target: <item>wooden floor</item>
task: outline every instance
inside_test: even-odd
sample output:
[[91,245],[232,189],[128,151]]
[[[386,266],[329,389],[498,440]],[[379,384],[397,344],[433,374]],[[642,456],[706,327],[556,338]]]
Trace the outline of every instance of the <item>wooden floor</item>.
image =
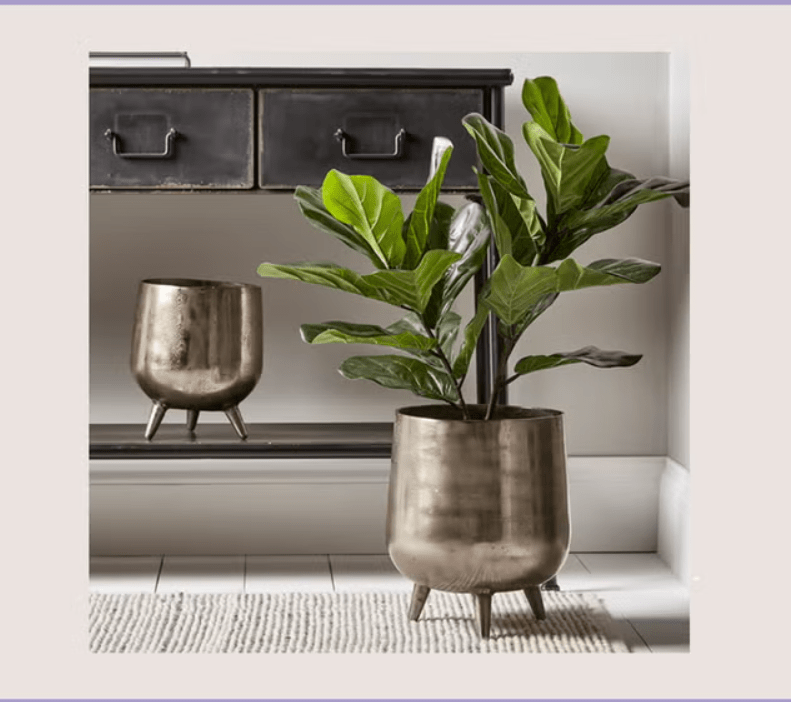
[[[187,556],[91,557],[90,590],[96,592],[141,592],[156,593],[191,592],[262,592],[295,591],[307,592],[394,591],[411,591],[413,585],[397,572],[387,556],[375,555],[279,556],[234,556],[202,557]],[[689,652],[689,592],[674,576],[657,555],[645,553],[578,553],[570,555],[558,578],[562,590],[596,593],[600,596],[615,620],[622,635],[634,652]]]

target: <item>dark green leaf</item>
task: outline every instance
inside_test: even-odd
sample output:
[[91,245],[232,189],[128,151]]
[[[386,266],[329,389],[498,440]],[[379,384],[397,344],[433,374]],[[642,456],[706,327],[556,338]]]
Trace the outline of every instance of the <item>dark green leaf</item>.
[[530,325],[554,303],[560,294],[555,292],[543,296],[533,305],[529,308],[523,318],[514,328],[514,338],[518,339]]
[[517,325],[536,303],[547,294],[557,291],[558,280],[556,270],[549,267],[540,267],[522,266],[509,254],[502,258],[489,279],[488,289],[482,300],[497,316],[505,325]]
[[636,364],[643,356],[636,354],[630,354],[620,351],[603,351],[593,346],[589,346],[572,352],[528,356],[521,359],[516,363],[515,370],[516,374],[522,375],[541,370],[577,363],[584,363],[601,368],[626,367]]
[[300,327],[303,340],[312,344],[338,343],[357,344],[367,344],[394,347],[404,350],[429,351],[437,346],[437,342],[429,337],[409,331],[403,331],[394,333],[390,330],[374,325],[359,324],[336,321],[332,321],[319,324],[305,324]]
[[400,266],[405,256],[406,248],[402,235],[403,215],[400,198],[372,177],[364,175],[349,176],[333,169],[326,176],[322,186],[322,196],[325,207],[336,219],[351,226],[362,236],[382,262],[386,268],[396,268]]
[[327,287],[382,301],[387,301],[382,298],[375,287],[366,281],[365,277],[351,270],[333,264],[323,263],[305,263],[289,265],[266,263],[261,263],[257,270],[258,276],[265,277],[295,280]]
[[454,361],[452,365],[453,374],[455,378],[460,379],[466,377],[471,359],[474,353],[481,333],[489,316],[490,312],[486,305],[479,301],[475,314],[466,327],[464,331],[464,337],[459,354]]
[[571,146],[558,143],[537,122],[530,122],[523,125],[524,136],[539,162],[554,220],[581,205],[590,191],[592,182],[597,182],[606,166],[604,156],[609,144],[609,136],[600,136],[589,139],[580,146]]
[[534,80],[528,79],[524,81],[522,92],[522,102],[535,121],[557,141],[566,144],[583,144],[583,136],[572,123],[569,111],[559,92],[555,79],[548,77],[539,77]]
[[524,181],[516,168],[513,142],[505,133],[495,127],[481,115],[476,113],[471,113],[463,118],[462,123],[475,140],[479,157],[483,165],[496,180],[511,193],[526,199],[530,198]]
[[353,271],[333,264],[309,263],[286,265],[263,263],[258,267],[258,274],[263,277],[289,279],[320,285],[355,294],[397,306],[422,312],[428,302],[432,289],[452,264],[459,259],[460,255],[452,252],[436,250],[428,252],[415,270],[384,270],[363,276]]
[[427,247],[432,223],[434,219],[434,211],[444,179],[447,166],[453,151],[453,146],[449,140],[437,137],[434,141],[432,156],[436,161],[430,177],[427,183],[418,195],[406,229],[406,252],[403,263],[404,268],[411,269],[415,267],[421,259]]
[[509,254],[513,255],[516,260],[524,265],[531,265],[540,246],[544,243],[545,235],[534,200],[520,198],[509,192],[493,178],[479,173],[478,175],[479,187],[486,205],[491,227],[494,229],[496,246],[500,257]]
[[628,283],[644,283],[650,280],[660,272],[661,266],[655,263],[638,259],[603,259],[594,262],[585,267],[581,266],[572,259],[566,259],[557,267],[558,288],[561,292],[589,287]]
[[408,390],[419,396],[451,403],[458,401],[458,394],[452,379],[446,372],[430,366],[417,359],[393,355],[380,355],[378,356],[355,356],[344,361],[340,367],[340,371],[343,376],[350,379],[366,379],[388,388]]
[[433,250],[427,252],[416,269],[412,270],[393,270],[381,271],[364,276],[364,282],[373,286],[387,302],[419,312],[423,312],[429,301],[433,288],[440,280],[451,265],[461,258],[459,254],[449,251]]
[[612,169],[611,173],[589,197],[588,201],[596,204],[587,204],[581,209],[571,213],[562,221],[562,231],[542,262],[549,262],[567,257],[577,248],[597,233],[611,229],[628,219],[641,204],[672,197],[684,206],[688,205],[689,193],[689,182],[657,177],[641,180],[635,179],[630,174]]

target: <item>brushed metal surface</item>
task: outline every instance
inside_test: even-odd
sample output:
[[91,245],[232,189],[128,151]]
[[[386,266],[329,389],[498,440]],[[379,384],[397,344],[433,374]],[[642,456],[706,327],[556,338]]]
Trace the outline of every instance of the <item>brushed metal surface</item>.
[[[492,421],[462,420],[454,407],[426,406],[402,408],[396,413],[387,516],[387,541],[389,554],[399,572],[425,588],[482,595],[539,586],[557,573],[568,555],[570,536],[563,413],[554,410],[501,407]],[[485,405],[470,408],[482,418]]]
[[261,288],[254,285],[194,279],[149,279],[140,282],[133,333],[131,360],[131,370],[143,392],[155,402],[145,438],[152,439],[166,410],[171,408],[188,410],[187,429],[194,429],[200,411],[225,411],[241,438],[246,435],[237,406],[254,388],[261,376],[263,363],[263,330]]

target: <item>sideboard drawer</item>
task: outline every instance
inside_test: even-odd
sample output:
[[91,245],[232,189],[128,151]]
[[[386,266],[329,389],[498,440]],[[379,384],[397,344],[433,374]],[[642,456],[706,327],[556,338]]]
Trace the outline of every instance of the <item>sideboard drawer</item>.
[[247,89],[165,89],[129,88],[107,89],[96,88],[90,91],[90,187],[96,189],[201,189],[250,188],[254,186],[253,90]]
[[451,139],[455,148],[445,177],[444,188],[462,190],[478,187],[472,168],[477,159],[474,143],[460,121],[469,112],[483,112],[484,98],[481,89],[280,89],[262,89],[259,94],[260,187],[291,189],[300,185],[319,186],[330,168],[346,173],[372,175],[394,189],[419,189],[426,183],[429,172],[432,143],[435,135]]

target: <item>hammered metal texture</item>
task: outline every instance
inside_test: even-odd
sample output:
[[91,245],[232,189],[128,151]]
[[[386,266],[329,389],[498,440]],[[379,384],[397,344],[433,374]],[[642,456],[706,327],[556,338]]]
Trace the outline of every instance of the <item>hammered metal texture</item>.
[[260,378],[263,363],[262,300],[260,287],[253,285],[190,279],[151,279],[140,282],[133,334],[131,361],[132,372],[142,390],[155,402],[170,408],[198,411],[209,410],[227,410],[234,407],[252,391]]
[[[405,407],[396,413],[387,518],[388,553],[399,571],[413,582],[432,589],[479,594],[530,588],[541,584],[557,573],[568,555],[570,536],[565,450],[562,412],[502,406],[492,421],[462,420],[454,408],[441,406]],[[475,415],[482,417],[486,407],[472,406]]]

